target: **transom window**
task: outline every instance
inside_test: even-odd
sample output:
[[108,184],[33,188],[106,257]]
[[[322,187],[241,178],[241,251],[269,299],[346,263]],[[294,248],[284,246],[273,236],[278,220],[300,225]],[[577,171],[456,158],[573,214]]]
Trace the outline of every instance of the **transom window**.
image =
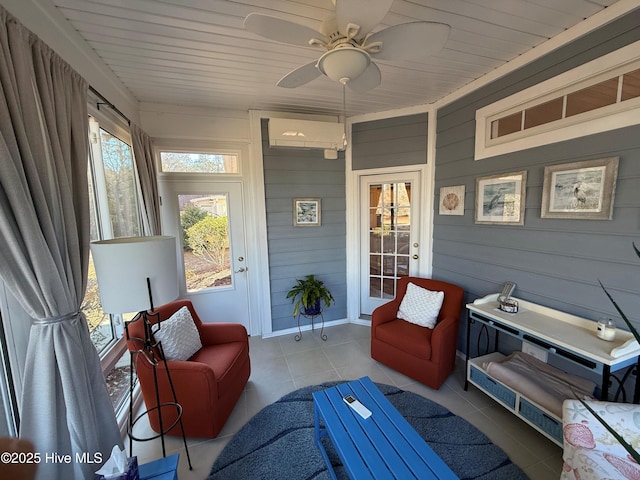
[[162,172],[185,173],[202,173],[225,174],[239,174],[238,153],[220,153],[170,152],[160,151],[161,168]]
[[636,42],[494,103],[476,111],[476,137],[475,156],[476,160],[616,129],[640,123],[640,118],[637,114],[640,103],[640,42]]
[[491,121],[491,139],[502,137],[531,128],[546,124],[618,103],[640,97],[640,69],[638,69],[577,90],[541,104],[532,106],[515,113],[506,115]]

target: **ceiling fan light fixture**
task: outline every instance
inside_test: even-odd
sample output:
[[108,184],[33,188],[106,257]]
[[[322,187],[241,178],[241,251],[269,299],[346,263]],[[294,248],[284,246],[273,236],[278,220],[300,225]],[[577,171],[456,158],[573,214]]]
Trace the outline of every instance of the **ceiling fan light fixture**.
[[325,75],[331,79],[340,83],[345,84],[361,75],[371,63],[371,58],[369,54],[361,49],[350,46],[345,46],[336,48],[327,52],[321,56],[317,63],[317,68]]

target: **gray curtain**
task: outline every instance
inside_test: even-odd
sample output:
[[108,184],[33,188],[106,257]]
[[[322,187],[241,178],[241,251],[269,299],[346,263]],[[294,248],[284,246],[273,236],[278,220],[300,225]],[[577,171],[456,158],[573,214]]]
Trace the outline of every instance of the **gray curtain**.
[[[43,458],[38,467],[38,479],[90,479],[99,465],[76,462],[76,454],[107,459],[113,446],[122,442],[96,351],[90,339],[85,316],[79,311],[86,287],[89,249],[89,220],[87,172],[88,146],[87,83],[47,46],[0,6],[0,246],[0,276],[32,319],[23,383],[20,435],[31,440]],[[69,454],[73,460],[69,463],[44,462],[45,453]]]
[[145,218],[145,233],[148,235],[161,235],[159,195],[157,185],[157,176],[153,152],[153,145],[150,137],[141,129],[136,125],[132,123],[130,129],[133,150],[144,204]]

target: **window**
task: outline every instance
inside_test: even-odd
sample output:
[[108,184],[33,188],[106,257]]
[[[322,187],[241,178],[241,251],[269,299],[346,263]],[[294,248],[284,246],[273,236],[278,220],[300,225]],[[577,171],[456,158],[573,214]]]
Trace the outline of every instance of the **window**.
[[628,46],[478,110],[476,114],[476,147],[475,158],[479,159],[610,130],[640,123],[637,110],[640,105],[640,60],[637,54],[640,42]]
[[[142,225],[138,200],[139,190],[129,134],[128,130],[107,118],[99,120],[91,116],[89,124],[90,155],[88,172],[89,184],[90,221],[91,241],[127,236],[138,236],[142,234]],[[102,312],[94,265],[90,255],[87,288],[82,308],[87,318],[91,338],[99,353],[113,405],[116,412],[126,402],[129,385],[129,357],[122,334],[124,321],[132,319],[135,314],[123,312],[119,315],[112,315]]]
[[238,162],[238,153],[232,153],[170,152],[160,152],[161,168],[162,172],[170,172],[174,173],[178,172],[195,173],[234,174],[239,173]]

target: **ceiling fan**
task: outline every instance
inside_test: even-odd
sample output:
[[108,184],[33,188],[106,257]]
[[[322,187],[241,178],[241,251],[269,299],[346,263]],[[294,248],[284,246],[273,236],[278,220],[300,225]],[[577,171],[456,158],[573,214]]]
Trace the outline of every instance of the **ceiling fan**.
[[442,49],[449,36],[450,26],[446,24],[421,21],[396,25],[376,32],[371,32],[383,19],[391,7],[393,0],[332,0],[336,10],[326,18],[318,31],[303,25],[276,17],[252,12],[245,18],[244,28],[263,37],[292,45],[316,47],[327,50],[319,59],[294,69],[279,80],[276,85],[287,88],[293,88],[306,84],[322,74],[358,92],[365,92],[379,85],[381,81],[380,69],[371,59],[421,61]]

